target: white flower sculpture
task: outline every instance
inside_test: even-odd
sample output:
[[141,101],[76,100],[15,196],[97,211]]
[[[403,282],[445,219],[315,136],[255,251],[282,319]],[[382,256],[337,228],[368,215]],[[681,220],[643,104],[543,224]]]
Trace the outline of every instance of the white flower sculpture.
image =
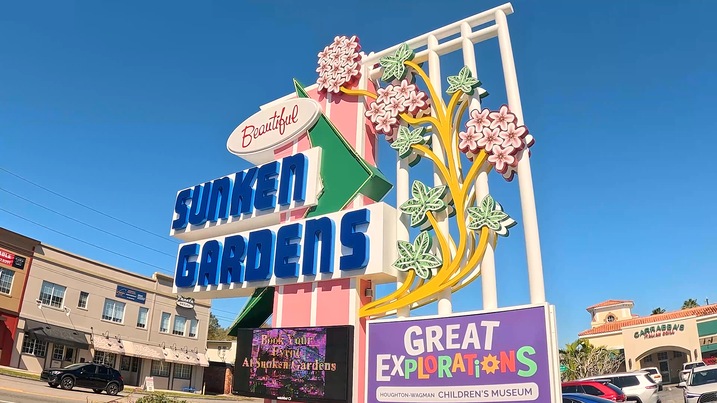
[[356,85],[360,76],[360,64],[361,56],[360,52],[361,48],[358,37],[337,36],[332,43],[324,48],[324,50],[318,53],[318,67],[316,70],[319,74],[317,81],[319,91],[338,94],[342,86],[349,88]]

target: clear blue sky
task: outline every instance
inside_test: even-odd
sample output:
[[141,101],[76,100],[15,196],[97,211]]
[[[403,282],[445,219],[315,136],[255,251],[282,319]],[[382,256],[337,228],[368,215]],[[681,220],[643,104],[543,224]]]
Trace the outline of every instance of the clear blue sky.
[[[171,273],[178,243],[168,237],[176,191],[248,167],[225,149],[226,140],[233,128],[262,104],[292,91],[292,77],[310,85],[315,79],[316,54],[338,34],[359,35],[365,51],[377,51],[502,3],[498,1],[442,1],[288,2],[0,2],[0,196],[0,225],[66,250],[148,275],[158,268]],[[717,58],[712,50],[717,34],[715,1],[586,2],[515,1],[509,20],[526,122],[537,140],[532,158],[548,300],[557,306],[560,344],[567,343],[590,324],[586,306],[611,298],[635,300],[635,312],[644,316],[657,306],[677,310],[686,298],[717,302],[714,281],[716,215],[714,209],[716,167],[709,139],[716,131],[713,96],[717,91]],[[499,305],[528,303],[525,255],[519,228],[498,245]],[[491,95],[485,104],[493,109],[505,101],[494,42],[478,48],[480,78]],[[506,185],[496,176],[491,181],[496,197],[520,223],[517,182]],[[455,310],[480,309],[480,290],[478,282],[455,297]],[[215,300],[215,312],[223,325],[229,324],[244,302],[236,300]],[[149,232],[144,232],[80,206],[18,178],[7,171]],[[77,223],[77,219],[156,250],[150,250]],[[76,240],[80,239],[139,261],[123,257]]]

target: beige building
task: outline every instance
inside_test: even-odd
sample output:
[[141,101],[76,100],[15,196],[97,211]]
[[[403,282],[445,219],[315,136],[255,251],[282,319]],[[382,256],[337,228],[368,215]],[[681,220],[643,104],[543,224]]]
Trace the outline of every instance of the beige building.
[[177,296],[172,294],[172,277],[157,272],[150,278],[126,271],[67,252],[45,244],[36,245],[21,309],[11,366],[38,372],[48,368],[62,367],[71,363],[92,361],[109,365],[120,371],[127,385],[141,386],[146,377],[153,377],[155,389],[183,390],[189,388],[202,390],[204,369],[208,364],[205,354],[210,301],[178,300]]
[[591,316],[591,328],[579,333],[580,339],[588,339],[591,344],[624,351],[626,370],[630,371],[646,367],[658,367],[665,383],[679,382],[679,374],[683,363],[691,361],[700,361],[707,358],[717,357],[717,304],[708,305],[694,308],[641,317],[632,314],[633,301],[625,300],[608,300],[587,308]]

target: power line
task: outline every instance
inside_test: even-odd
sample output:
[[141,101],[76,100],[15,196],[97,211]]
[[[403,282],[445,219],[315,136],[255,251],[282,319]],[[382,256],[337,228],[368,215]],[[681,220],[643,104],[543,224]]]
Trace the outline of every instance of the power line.
[[178,243],[176,240],[162,236],[147,230],[125,221],[115,217],[96,209],[81,203],[63,195],[27,179],[4,168],[0,166],[0,170],[1,170],[15,177],[33,185],[42,189],[52,194],[78,205],[88,209],[94,212],[124,224],[141,231],[156,237],[175,244]]
[[173,272],[165,268],[149,263],[128,256],[97,245],[67,234],[44,225],[14,213],[1,207],[0,206],[0,211],[3,211],[7,213],[16,217],[34,224],[46,229],[75,240],[105,251],[128,259],[145,265],[150,266],[162,271],[172,274],[174,274]]
[[61,216],[79,223],[104,233],[131,243],[149,250],[174,258],[175,256],[162,251],[142,244],[121,236],[115,234],[111,232],[74,218],[42,205],[32,200],[19,195],[4,188],[0,187],[0,190],[10,194],[18,198],[37,206]]

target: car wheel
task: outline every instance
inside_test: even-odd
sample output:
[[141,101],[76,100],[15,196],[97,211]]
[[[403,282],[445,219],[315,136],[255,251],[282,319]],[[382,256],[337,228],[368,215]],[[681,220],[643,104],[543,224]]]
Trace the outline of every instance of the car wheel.
[[60,385],[58,384],[53,383],[49,382],[48,382],[48,385],[51,387],[56,388]]
[[111,383],[107,386],[106,390],[107,394],[113,396],[118,394],[119,390],[119,385],[116,383]]
[[62,389],[69,390],[73,388],[75,383],[74,379],[70,376],[66,376],[61,379],[61,385]]
[[93,389],[93,392],[96,393],[102,393],[103,390],[101,389]]

